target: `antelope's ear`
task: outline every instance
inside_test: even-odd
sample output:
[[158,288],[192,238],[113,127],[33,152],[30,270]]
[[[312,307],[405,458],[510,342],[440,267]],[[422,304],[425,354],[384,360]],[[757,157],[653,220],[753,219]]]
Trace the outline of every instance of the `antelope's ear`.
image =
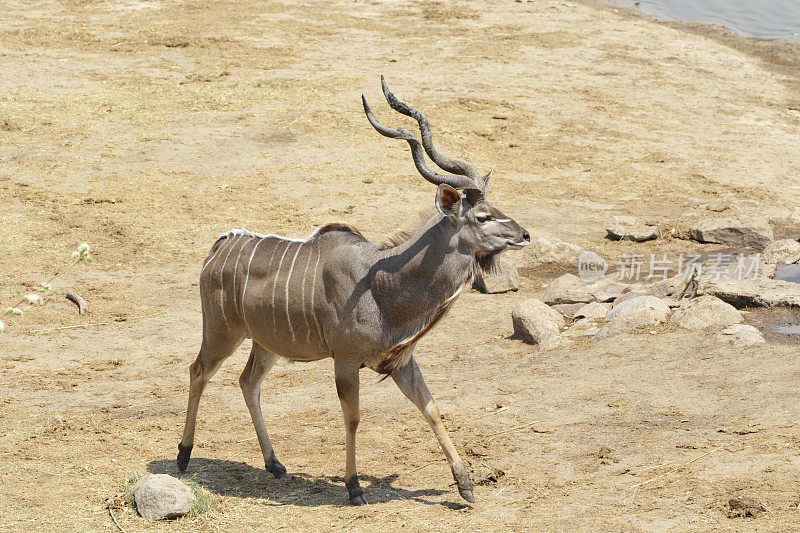
[[462,199],[460,193],[455,189],[449,185],[445,184],[440,184],[436,195],[435,202],[437,209],[442,215],[446,216],[452,220],[460,218],[462,211]]

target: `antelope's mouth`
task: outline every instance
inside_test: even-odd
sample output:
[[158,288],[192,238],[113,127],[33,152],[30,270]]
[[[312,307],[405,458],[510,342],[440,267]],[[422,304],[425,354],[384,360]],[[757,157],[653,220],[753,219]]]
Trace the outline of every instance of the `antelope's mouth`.
[[506,246],[506,249],[514,249],[512,250],[520,249],[530,244],[530,240],[524,240],[520,241],[514,242],[509,241]]

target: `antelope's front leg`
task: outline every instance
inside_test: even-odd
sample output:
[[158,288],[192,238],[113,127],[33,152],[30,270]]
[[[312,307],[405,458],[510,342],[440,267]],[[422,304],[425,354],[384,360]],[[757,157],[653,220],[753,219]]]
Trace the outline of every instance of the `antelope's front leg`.
[[440,444],[449,463],[460,494],[465,500],[471,503],[475,502],[472,484],[467,467],[460,458],[442,422],[440,412],[426,384],[413,355],[408,364],[393,371],[391,375],[395,382],[403,393],[420,409],[433,431]]
[[359,371],[360,365],[345,361],[334,359],[336,389],[340,400],[346,432],[346,486],[348,490],[350,503],[354,505],[363,505],[367,503],[363,496],[363,492],[358,482],[356,470],[355,444],[356,434],[360,418],[359,409]]

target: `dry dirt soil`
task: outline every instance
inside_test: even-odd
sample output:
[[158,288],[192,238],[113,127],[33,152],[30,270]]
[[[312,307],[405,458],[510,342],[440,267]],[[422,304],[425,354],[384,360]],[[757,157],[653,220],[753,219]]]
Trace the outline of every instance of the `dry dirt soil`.
[[[115,531],[106,506],[129,478],[148,471],[175,473],[174,459],[183,421],[190,365],[200,344],[199,266],[217,236],[234,226],[300,238],[330,220],[350,223],[376,241],[413,222],[419,210],[433,204],[434,188],[415,173],[406,144],[378,136],[364,118],[359,97],[364,92],[385,124],[412,126],[409,120],[391,112],[380,97],[379,74],[385,74],[396,94],[427,112],[440,150],[494,171],[489,199],[536,235],[573,242],[612,258],[621,253],[674,253],[699,247],[667,235],[653,244],[606,242],[604,226],[613,214],[629,214],[680,232],[694,219],[724,209],[771,218],[778,234],[796,234],[800,217],[800,101],[797,62],[771,63],[767,54],[641,18],[603,6],[564,1],[331,1],[3,0],[0,12],[0,281],[3,308],[59,271],[45,306],[25,308],[0,336],[0,531]],[[285,483],[267,477],[237,380],[250,346],[243,345],[210,383],[203,399],[190,477],[220,502],[210,511],[169,523],[146,523],[127,506],[114,512],[125,531],[225,531],[329,529],[624,531],[787,531],[800,529],[800,356],[797,343],[770,337],[765,345],[739,350],[717,343],[712,332],[687,333],[668,326],[544,353],[513,338],[510,311],[521,299],[539,296],[548,280],[564,271],[532,267],[528,249],[510,255],[524,273],[519,292],[499,295],[464,294],[444,322],[418,345],[417,357],[459,450],[475,466],[504,471],[499,480],[476,486],[477,505],[461,502],[441,452],[422,417],[390,382],[364,370],[358,465],[371,506],[345,506],[343,428],[329,360],[307,364],[279,363],[265,382],[261,400],[278,455],[295,478]],[[727,501],[736,496],[756,497],[767,509],[757,518],[728,518]],[[92,245],[95,261],[70,268],[70,254],[82,241]],[[70,288],[87,298],[91,313],[81,316],[62,296]]]

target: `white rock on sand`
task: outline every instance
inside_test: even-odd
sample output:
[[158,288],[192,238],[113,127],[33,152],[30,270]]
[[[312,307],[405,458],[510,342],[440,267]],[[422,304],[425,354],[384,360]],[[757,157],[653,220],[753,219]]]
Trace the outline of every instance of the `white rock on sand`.
[[616,305],[606,317],[607,322],[592,339],[598,340],[613,334],[628,332],[633,332],[641,328],[654,326],[666,320],[670,313],[670,308],[665,302],[655,296],[637,296]]
[[191,488],[175,477],[165,474],[146,474],[140,478],[133,488],[136,507],[140,515],[147,520],[158,520],[175,518],[188,514],[194,502],[194,494]]
[[541,264],[552,263],[568,265],[577,265],[580,255],[583,250],[580,246],[564,242],[553,242],[542,237],[537,237],[529,246],[534,264]]
[[573,316],[576,318],[601,319],[605,319],[608,314],[611,310],[611,305],[606,303],[592,302],[582,306]]
[[782,265],[797,263],[800,259],[800,242],[790,239],[782,239],[774,241],[763,250],[762,255],[761,275],[764,277],[771,277],[775,274],[775,270]]
[[724,327],[716,336],[717,340],[724,342],[729,342],[737,346],[750,346],[765,343],[763,336],[759,330],[753,326],[745,324],[737,324]]
[[717,328],[742,322],[743,318],[741,314],[736,308],[714,296],[708,295],[704,295],[690,300],[685,300],[681,306],[674,312],[669,321],[685,329],[692,330],[699,330],[713,327]]
[[552,335],[558,335],[565,324],[565,320],[562,315],[538,299],[526,299],[519,304],[512,310],[512,318],[514,333],[521,336],[526,343],[537,344]]
[[659,236],[659,230],[658,226],[644,225],[632,216],[614,216],[611,223],[606,229],[609,238],[616,240],[629,240],[639,242],[655,239]]
[[519,275],[516,267],[512,262],[502,259],[498,259],[493,269],[487,273],[479,269],[472,286],[480,292],[488,294],[493,294],[519,290]]
[[800,284],[786,281],[763,278],[756,280],[702,281],[698,292],[713,295],[738,308],[753,306],[762,306],[766,307],[777,306],[800,307]]

